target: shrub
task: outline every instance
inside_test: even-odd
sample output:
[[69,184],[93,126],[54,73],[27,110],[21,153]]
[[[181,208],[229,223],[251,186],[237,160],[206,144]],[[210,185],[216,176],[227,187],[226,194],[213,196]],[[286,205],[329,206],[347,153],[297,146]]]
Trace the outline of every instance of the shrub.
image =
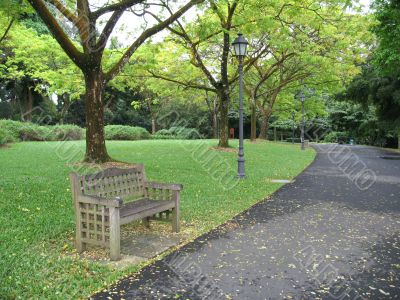
[[20,138],[20,134],[19,133],[20,129],[24,123],[16,121],[11,120],[7,120],[3,119],[4,120],[0,120],[0,130],[5,130],[9,132],[9,133],[14,139],[16,141]]
[[109,126],[105,126],[105,136],[106,140],[134,140],[149,139],[151,136],[149,132],[144,128],[140,127],[127,126],[121,125],[107,125]]
[[79,126],[73,125],[57,125],[55,126],[51,126],[52,133],[56,141],[57,140],[79,140],[84,138],[84,129],[80,128]]
[[[79,140],[85,138],[85,130],[75,125],[66,125],[42,126],[27,122],[21,122],[9,120],[0,120],[0,130],[7,131],[7,135],[10,136],[9,140],[16,141],[20,140],[25,141],[46,141]],[[132,140],[149,139],[151,136],[149,132],[145,129],[140,127],[125,126],[119,125],[110,125],[105,127],[106,140]]]
[[0,128],[0,145],[3,145],[8,143],[15,142],[16,140],[11,131],[8,130],[3,128]]
[[54,136],[50,128],[27,122],[22,122],[10,120],[0,120],[0,130],[7,130],[14,140],[15,141],[21,140],[26,141],[39,141],[54,140]]
[[55,140],[55,137],[50,127],[36,125],[36,124],[27,123],[19,129],[19,136],[22,141],[51,141]]
[[324,142],[331,143],[346,143],[348,140],[348,133],[346,132],[340,132],[332,131],[334,132],[329,132],[324,138]]
[[156,134],[152,136],[155,139],[197,139],[201,137],[201,136],[196,129],[192,128],[178,127],[172,127],[169,129],[162,129],[156,132]]
[[176,137],[170,134],[172,133],[168,132],[170,131],[166,129],[162,129],[158,131],[151,137],[154,139],[175,139]]
[[197,130],[193,128],[177,127],[172,127],[168,130],[179,139],[198,139],[200,136]]

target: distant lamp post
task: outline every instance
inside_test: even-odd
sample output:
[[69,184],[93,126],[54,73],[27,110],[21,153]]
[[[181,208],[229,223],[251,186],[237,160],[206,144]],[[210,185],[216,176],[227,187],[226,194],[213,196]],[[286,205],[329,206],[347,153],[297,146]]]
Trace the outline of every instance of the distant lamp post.
[[244,157],[243,134],[243,60],[246,55],[247,51],[248,43],[240,32],[237,37],[232,44],[235,52],[236,57],[240,63],[238,68],[239,72],[239,143],[238,166],[238,178],[242,179],[245,178],[245,162]]

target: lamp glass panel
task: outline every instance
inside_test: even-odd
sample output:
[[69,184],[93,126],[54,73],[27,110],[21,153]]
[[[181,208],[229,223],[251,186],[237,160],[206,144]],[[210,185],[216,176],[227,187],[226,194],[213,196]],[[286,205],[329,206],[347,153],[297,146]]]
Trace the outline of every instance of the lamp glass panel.
[[235,55],[238,56],[240,55],[240,44],[236,43],[234,43],[233,48],[234,46]]
[[241,43],[240,46],[240,54],[241,56],[245,56],[246,55],[246,51],[247,45],[246,43]]

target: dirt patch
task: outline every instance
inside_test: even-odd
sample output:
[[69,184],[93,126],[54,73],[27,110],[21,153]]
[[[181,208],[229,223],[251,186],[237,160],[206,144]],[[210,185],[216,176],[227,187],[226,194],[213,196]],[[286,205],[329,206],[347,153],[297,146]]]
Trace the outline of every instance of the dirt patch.
[[4,145],[0,145],[0,149],[5,148],[11,148],[11,144],[2,144]]
[[74,237],[71,233],[60,255],[74,257],[82,260],[86,260],[99,263],[117,269],[121,269],[127,266],[145,263],[158,256],[164,253],[182,246],[194,239],[199,234],[191,224],[181,221],[181,233],[175,233],[171,231],[171,223],[166,221],[151,221],[151,227],[147,228],[139,221],[125,225],[121,227],[121,260],[117,261],[111,261],[109,257],[109,249],[88,245],[87,250],[79,254],[76,251],[74,243]]

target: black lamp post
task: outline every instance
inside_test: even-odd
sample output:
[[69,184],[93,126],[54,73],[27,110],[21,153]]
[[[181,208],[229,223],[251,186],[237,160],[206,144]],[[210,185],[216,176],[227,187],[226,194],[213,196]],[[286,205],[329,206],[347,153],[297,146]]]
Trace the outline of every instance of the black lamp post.
[[238,165],[238,178],[242,179],[245,178],[245,162],[244,158],[243,135],[243,60],[246,55],[248,43],[240,32],[237,37],[232,44],[235,52],[236,57],[240,63],[238,68],[239,72],[239,144]]

